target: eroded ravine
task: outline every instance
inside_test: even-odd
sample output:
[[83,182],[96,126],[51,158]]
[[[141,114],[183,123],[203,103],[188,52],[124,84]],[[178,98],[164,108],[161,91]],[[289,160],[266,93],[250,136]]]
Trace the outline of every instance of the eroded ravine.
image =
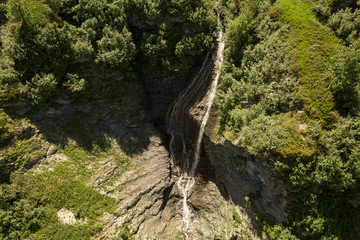
[[[208,53],[200,69],[188,87],[178,98],[169,112],[168,121],[168,132],[171,136],[170,147],[171,156],[174,162],[179,163],[181,174],[177,182],[177,186],[182,195],[182,231],[187,240],[189,238],[188,234],[194,217],[188,205],[188,197],[195,183],[195,175],[200,159],[201,144],[204,132],[216,94],[217,86],[220,75],[220,67],[223,61],[224,50],[225,46],[222,29],[217,32],[217,44],[216,51],[212,54]],[[197,135],[194,140],[193,134],[188,134],[188,130],[189,126],[185,126],[188,122],[188,118],[192,118],[189,110],[202,98],[198,99],[201,94],[201,89],[207,86],[205,97],[204,115],[201,121]],[[210,78],[211,80],[210,85],[208,79]]]

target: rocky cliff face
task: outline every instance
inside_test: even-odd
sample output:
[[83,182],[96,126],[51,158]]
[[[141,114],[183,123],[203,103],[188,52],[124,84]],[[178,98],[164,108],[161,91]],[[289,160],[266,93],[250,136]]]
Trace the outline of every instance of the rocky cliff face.
[[261,159],[250,155],[245,149],[239,148],[227,141],[215,142],[206,137],[204,147],[209,160],[215,171],[216,179],[219,185],[223,185],[227,193],[235,204],[243,207],[251,205],[261,214],[271,218],[278,223],[286,221],[286,214],[284,210],[286,203],[286,191],[283,183],[272,170],[273,166],[271,160],[267,159]]
[[[282,182],[273,171],[273,164],[271,159],[261,159],[250,155],[245,149],[239,148],[226,141],[218,141],[214,135],[217,119],[214,112],[208,123],[205,134],[201,159],[196,180],[197,184],[188,199],[191,211],[194,215],[191,237],[195,239],[208,239],[217,236],[222,239],[228,239],[241,233],[249,233],[241,236],[251,239],[262,238],[261,228],[255,219],[254,212],[272,219],[278,223],[286,221],[286,214],[284,210],[286,203],[286,191]],[[185,135],[195,138],[202,118],[204,114],[207,87],[203,86],[198,93],[198,99],[189,103],[189,107],[183,107],[190,112],[190,117],[183,124],[186,131]],[[181,212],[180,200],[181,196],[175,183],[179,175],[177,168],[180,162],[174,162],[171,166],[172,171],[171,186],[169,197],[171,203],[178,206],[172,210],[177,212],[174,225],[180,230]],[[154,91],[153,81],[146,81],[146,87],[150,88],[149,94],[151,99],[166,99],[161,91]],[[243,220],[242,228],[238,228],[234,219],[234,211],[238,212]],[[154,104],[150,110],[157,112],[151,116],[163,116],[164,107],[159,111],[158,104]],[[169,106],[164,100],[162,106]],[[173,99],[174,95],[168,98]],[[171,218],[166,220],[171,222]]]

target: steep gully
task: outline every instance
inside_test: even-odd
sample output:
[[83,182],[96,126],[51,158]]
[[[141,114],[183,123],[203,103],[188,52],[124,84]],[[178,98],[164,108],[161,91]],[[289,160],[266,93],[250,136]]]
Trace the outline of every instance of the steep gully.
[[[207,55],[200,69],[190,84],[179,96],[170,108],[167,118],[167,122],[168,132],[171,136],[170,145],[170,150],[171,156],[175,164],[180,166],[180,176],[177,182],[177,186],[183,197],[182,202],[182,230],[186,238],[189,239],[188,232],[191,226],[193,216],[187,203],[189,195],[195,183],[195,175],[200,159],[200,155],[201,145],[206,124],[207,124],[216,93],[218,81],[220,76],[220,67],[223,61],[224,50],[225,45],[221,28],[217,33],[217,47],[213,61],[210,51]],[[204,115],[201,121],[200,128],[196,138],[189,128],[187,123],[192,117],[189,110],[199,101],[199,95],[205,86],[209,88],[206,90]],[[208,78],[211,78],[211,84],[207,84]],[[213,73],[214,66],[217,67],[214,75]]]
[[[219,68],[222,62],[224,47],[221,30],[216,32],[217,38],[195,75],[187,86],[175,88],[184,89],[179,95],[177,90],[169,98],[169,90],[162,86],[169,86],[168,79],[153,75],[144,78],[145,88],[148,92],[151,119],[148,128],[138,130],[143,134],[138,140],[147,140],[146,147],[133,159],[128,171],[123,173],[113,167],[111,160],[105,161],[94,176],[94,187],[102,193],[113,197],[119,202],[118,215],[108,214],[103,217],[104,230],[97,238],[102,239],[119,236],[121,230],[127,223],[136,239],[174,239],[182,235],[187,239],[235,239],[239,236],[244,239],[262,239],[254,217],[244,197],[255,193],[260,196],[253,203],[259,211],[270,217],[274,216],[277,222],[282,222],[286,219],[283,210],[285,205],[283,184],[272,172],[268,161],[251,156],[245,149],[240,148],[225,140],[214,141],[211,136],[216,118],[212,113],[212,106],[220,73]],[[234,220],[234,210],[241,216],[242,224],[237,224]],[[132,139],[122,133],[119,133],[119,139]],[[177,94],[179,96],[170,106],[171,98]],[[165,130],[162,121],[167,111]],[[152,128],[152,124],[160,128]],[[167,136],[164,131],[168,131]]]

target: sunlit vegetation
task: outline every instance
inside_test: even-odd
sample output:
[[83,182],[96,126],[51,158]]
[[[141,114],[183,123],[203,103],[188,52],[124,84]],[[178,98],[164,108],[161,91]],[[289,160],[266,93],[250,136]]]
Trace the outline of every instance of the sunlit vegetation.
[[239,15],[228,25],[226,59],[222,72],[222,76],[217,102],[220,108],[221,125],[220,133],[235,144],[248,149],[252,154],[276,159],[274,169],[283,179],[290,189],[287,209],[290,214],[288,224],[280,225],[273,225],[265,220],[265,224],[269,224],[267,230],[271,237],[277,239],[352,239],[359,235],[360,230],[356,222],[359,221],[358,199],[359,191],[359,159],[357,147],[360,141],[358,128],[359,120],[359,46],[358,33],[359,9],[353,4],[349,8],[332,10],[342,1],[322,1],[278,0],[272,5],[260,0],[257,5],[252,1],[241,8]]

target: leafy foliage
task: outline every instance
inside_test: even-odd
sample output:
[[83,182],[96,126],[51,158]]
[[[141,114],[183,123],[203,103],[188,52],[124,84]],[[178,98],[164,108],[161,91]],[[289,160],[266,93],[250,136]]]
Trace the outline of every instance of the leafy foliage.
[[168,9],[168,14],[173,15],[181,15],[186,18],[189,22],[197,25],[203,29],[210,30],[214,28],[216,23],[216,16],[214,11],[211,11],[214,9],[215,5],[213,1],[200,0],[195,2],[191,0],[171,0],[172,7]]
[[6,6],[7,0],[0,0],[0,23],[6,21],[6,17],[7,5]]
[[[270,18],[265,17],[254,30],[257,34],[258,43],[252,45],[248,45],[242,52],[241,66],[237,67],[228,62],[226,63],[218,94],[218,102],[222,110],[222,120],[227,126],[229,130],[233,127],[242,130],[234,136],[236,141],[241,145],[245,145],[252,146],[254,152],[263,152],[269,150],[271,151],[280,147],[285,144],[283,139],[286,135],[281,125],[281,119],[268,117],[273,114],[279,114],[283,109],[288,107],[289,102],[294,101],[294,94],[297,84],[296,80],[288,74],[287,69],[289,62],[289,58],[285,51],[284,45],[278,37],[288,30],[281,28],[279,24],[273,22]],[[249,137],[249,134],[257,137]]]
[[96,62],[102,64],[106,65],[114,69],[119,69],[120,71],[124,71],[128,69],[132,60],[134,59],[135,51],[135,46],[132,41],[131,33],[130,33],[125,26],[121,32],[115,30],[110,27],[106,26],[103,30],[103,36],[98,42],[99,52],[96,59]]
[[271,238],[281,240],[298,240],[298,238],[294,236],[288,228],[284,227],[281,225],[276,225],[272,227],[268,227],[267,231],[271,237]]
[[241,53],[244,47],[247,43],[251,32],[254,28],[255,21],[254,23],[255,14],[254,10],[249,7],[245,8],[243,8],[240,13],[234,20],[229,27],[227,31],[227,42],[229,51],[231,51],[230,55],[236,60],[240,57],[241,59]]
[[86,86],[86,80],[82,78],[80,79],[78,75],[76,74],[67,74],[67,80],[64,84],[64,86],[68,88],[72,93],[76,93],[84,91]]
[[27,93],[32,102],[37,105],[41,105],[45,103],[52,97],[55,92],[57,84],[57,82],[53,74],[44,74],[40,75],[36,75],[32,78],[30,82],[27,82],[26,87]]
[[134,1],[129,1],[129,8],[134,11],[139,15],[142,20],[155,20],[160,17],[162,1],[158,0],[132,0]]
[[37,231],[40,227],[44,216],[43,214],[44,212],[42,208],[38,208],[37,203],[31,200],[18,198],[16,190],[11,189],[6,185],[0,185],[0,238],[8,240],[13,239],[22,239],[29,238],[31,234]]
[[359,110],[359,96],[357,90],[359,89],[360,79],[360,41],[358,40],[350,46],[343,51],[341,55],[336,56],[333,61],[332,68],[335,77],[331,83],[331,89],[337,101],[338,107],[342,112],[346,113],[353,110],[353,113]]
[[338,37],[346,41],[347,44],[351,44],[354,40],[358,38],[360,33],[360,9],[351,10],[350,8],[345,8],[347,9],[342,9],[331,15],[327,24],[335,33]]
[[320,143],[325,151],[318,157],[316,178],[318,182],[325,183],[330,188],[341,191],[353,187],[360,179],[360,150],[359,146],[360,136],[360,120],[358,118],[350,120],[348,122],[339,126],[335,129],[329,132],[320,139]]

